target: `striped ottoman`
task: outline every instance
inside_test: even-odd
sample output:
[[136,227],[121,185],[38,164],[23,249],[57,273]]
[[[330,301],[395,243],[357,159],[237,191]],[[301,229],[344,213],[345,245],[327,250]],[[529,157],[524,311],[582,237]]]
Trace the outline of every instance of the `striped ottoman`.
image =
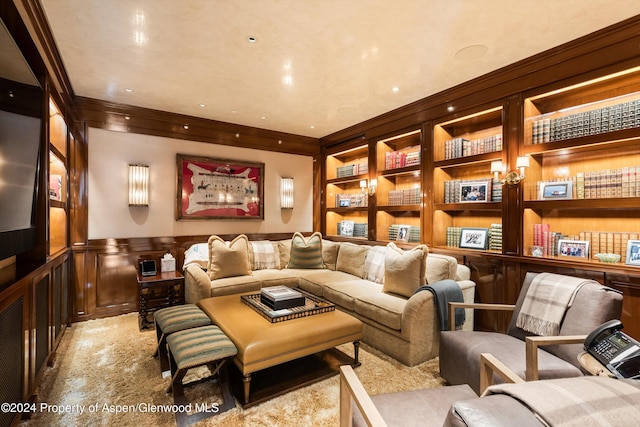
[[181,305],[164,308],[154,312],[155,326],[158,344],[154,357],[160,355],[160,367],[162,372],[169,370],[169,364],[166,346],[166,339],[168,335],[175,332],[202,326],[211,325],[211,319],[200,309],[194,304]]
[[213,377],[217,375],[224,401],[213,410],[209,408],[204,412],[199,412],[189,415],[185,412],[176,412],[176,422],[178,426],[188,425],[205,418],[227,411],[235,406],[235,402],[230,392],[227,377],[225,363],[237,354],[237,350],[235,346],[223,332],[216,325],[209,325],[176,332],[167,337],[167,341],[172,379],[170,388],[173,394],[174,404],[182,408],[186,403],[184,391],[183,379],[189,369],[205,365],[209,365]]

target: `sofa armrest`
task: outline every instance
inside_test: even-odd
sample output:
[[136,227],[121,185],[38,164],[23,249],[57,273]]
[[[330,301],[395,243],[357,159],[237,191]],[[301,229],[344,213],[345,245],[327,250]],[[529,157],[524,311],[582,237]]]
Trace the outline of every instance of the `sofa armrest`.
[[490,353],[481,353],[480,358],[480,394],[483,395],[486,389],[493,384],[494,373],[497,374],[508,383],[521,383],[525,381]]
[[386,424],[370,397],[357,377],[353,369],[350,365],[344,365],[340,367],[340,427],[352,427],[352,402],[355,402],[368,426],[373,427],[385,427]]
[[525,375],[526,381],[534,381],[538,380],[538,347],[548,345],[575,344],[582,344],[586,338],[586,335],[567,335],[565,336],[529,336],[525,338],[526,358],[526,366]]
[[[503,311],[512,311],[515,309],[515,305],[501,304],[474,303],[467,303],[449,302],[449,319],[455,318],[455,308],[478,309],[490,310]],[[454,330],[455,326],[450,321],[450,330]]]
[[457,264],[456,273],[456,277],[453,279],[457,281],[470,280],[471,278],[471,271],[469,267],[463,264]]
[[200,267],[196,265],[189,265],[184,269],[185,283],[185,303],[196,303],[202,299],[207,298],[211,296],[211,281],[207,273]]

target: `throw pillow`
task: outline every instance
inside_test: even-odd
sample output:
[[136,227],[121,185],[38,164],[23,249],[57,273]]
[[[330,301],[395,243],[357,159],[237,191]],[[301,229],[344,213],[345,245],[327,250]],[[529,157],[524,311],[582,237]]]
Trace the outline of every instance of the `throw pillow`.
[[269,241],[255,241],[250,243],[249,260],[252,270],[273,269],[280,269],[280,255],[278,247],[278,243]]
[[322,250],[323,262],[326,268],[330,270],[336,270],[336,265],[339,246],[339,243],[322,239]]
[[209,252],[207,243],[198,243],[190,246],[185,252],[184,257],[183,270],[192,264],[200,266],[203,269],[207,269],[209,261]]
[[336,266],[336,270],[351,274],[359,278],[362,278],[364,273],[364,264],[369,247],[364,245],[359,245],[347,242],[345,243],[341,243],[338,252]]
[[457,269],[457,262],[455,258],[449,256],[438,254],[429,254],[426,264],[426,283],[429,284],[435,283],[443,280],[450,279],[455,280]]
[[384,283],[386,254],[387,248],[384,246],[372,246],[367,254],[364,265],[364,271],[363,278],[376,283]]
[[385,277],[384,281],[383,292],[388,293],[392,293],[410,298],[419,287],[425,284],[425,266],[428,253],[428,249],[426,245],[419,245],[407,251],[404,251],[393,243],[388,243],[385,260]]
[[297,232],[293,235],[291,242],[291,249],[289,262],[286,268],[295,269],[320,269],[324,268],[322,257],[322,236],[320,232],[315,232],[306,239],[301,233]]
[[211,280],[228,277],[247,275],[251,275],[251,269],[249,264],[248,251],[249,244],[246,235],[239,235],[227,245],[224,240],[215,235],[210,237],[208,241],[209,253],[209,258],[208,273]]

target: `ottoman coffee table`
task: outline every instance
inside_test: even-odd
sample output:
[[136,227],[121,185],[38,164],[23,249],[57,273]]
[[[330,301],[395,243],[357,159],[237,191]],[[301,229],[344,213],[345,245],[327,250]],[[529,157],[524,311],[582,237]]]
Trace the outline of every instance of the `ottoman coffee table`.
[[[245,408],[273,397],[339,373],[339,365],[348,364],[358,366],[358,350],[363,328],[361,321],[339,310],[330,311],[273,323],[245,302],[252,293],[207,298],[196,303],[226,335],[234,344],[238,351],[233,361],[242,376],[242,390],[235,393]],[[353,341],[354,355],[353,359],[333,347]],[[325,364],[332,366],[319,366]]]

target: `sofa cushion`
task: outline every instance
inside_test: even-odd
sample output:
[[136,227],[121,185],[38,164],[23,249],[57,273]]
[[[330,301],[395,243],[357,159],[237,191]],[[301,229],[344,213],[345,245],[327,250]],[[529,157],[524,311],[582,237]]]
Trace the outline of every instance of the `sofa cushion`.
[[284,240],[278,241],[278,246],[280,257],[280,262],[281,268],[286,268],[289,262],[291,249],[291,239]]
[[296,270],[283,269],[279,270],[275,269],[265,269],[253,271],[253,277],[261,282],[261,287],[278,286],[298,287],[298,276],[292,272]]
[[448,279],[455,280],[457,271],[457,260],[450,256],[430,253],[426,261],[426,280],[427,284],[431,284]]
[[364,279],[378,283],[384,283],[385,265],[386,252],[387,248],[384,246],[372,246],[369,250],[365,259],[363,277]]
[[400,249],[392,242],[387,245],[387,250],[385,260],[385,278],[383,291],[386,293],[394,293],[409,298],[421,286],[425,283],[425,267],[428,250],[427,245],[418,245],[407,251]]
[[184,257],[183,270],[192,264],[197,265],[204,269],[207,269],[209,261],[209,256],[208,243],[199,243],[190,246],[184,253]]
[[229,277],[247,275],[251,275],[251,269],[249,264],[248,251],[249,246],[247,237],[244,235],[240,235],[235,238],[227,245],[224,240],[217,236],[213,235],[208,239],[209,255],[208,273],[211,280]]
[[287,268],[306,269],[320,269],[324,268],[322,257],[322,237],[321,233],[317,232],[314,233],[306,239],[300,232],[295,232],[291,242],[291,250],[290,257]]
[[277,242],[265,241],[250,241],[249,259],[252,270],[275,269],[280,269],[280,256],[278,244]]
[[210,294],[212,297],[250,292],[254,291],[259,292],[263,283],[258,279],[252,276],[237,276],[232,277],[224,278],[211,281]]
[[382,292],[382,285],[372,283],[369,285],[373,288],[371,292],[360,296],[354,301],[354,311],[359,314],[365,317],[373,320],[392,329],[401,331],[402,315],[408,300],[402,297]]
[[345,242],[346,243],[341,243],[337,258],[336,266],[336,270],[349,273],[359,278],[363,278],[365,260],[369,247],[365,245],[361,245]]
[[337,257],[340,244],[339,243],[322,239],[322,254],[323,262],[326,268],[330,270],[336,270]]
[[373,292],[380,292],[379,286],[373,286],[372,282],[362,279],[328,283],[324,286],[322,296],[331,302],[351,311],[354,311],[354,303],[357,298]]

